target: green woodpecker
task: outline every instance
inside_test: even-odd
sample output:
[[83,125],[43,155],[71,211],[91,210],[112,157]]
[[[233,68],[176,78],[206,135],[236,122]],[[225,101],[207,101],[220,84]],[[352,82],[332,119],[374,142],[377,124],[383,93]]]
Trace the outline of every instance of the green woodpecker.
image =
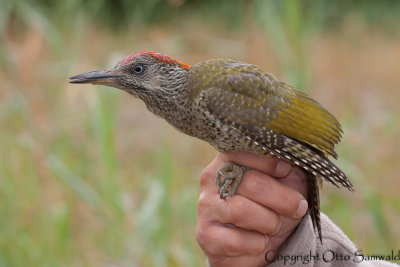
[[[341,185],[353,192],[354,188],[344,173],[329,160],[327,156],[338,157],[333,148],[340,140],[342,131],[339,122],[317,102],[305,94],[278,80],[272,75],[256,66],[228,59],[219,59],[202,62],[192,66],[187,65],[163,54],[141,50],[122,59],[111,69],[89,72],[71,77],[69,81],[73,83],[88,83],[106,85],[121,89],[142,100],[150,111],[163,118],[181,132],[208,142],[219,151],[243,151],[261,155],[272,155],[302,168],[308,175],[308,192],[309,214],[321,240],[319,193],[319,182],[324,179],[336,186]],[[228,162],[217,172],[216,181],[222,198],[235,194],[236,190],[247,167]]]

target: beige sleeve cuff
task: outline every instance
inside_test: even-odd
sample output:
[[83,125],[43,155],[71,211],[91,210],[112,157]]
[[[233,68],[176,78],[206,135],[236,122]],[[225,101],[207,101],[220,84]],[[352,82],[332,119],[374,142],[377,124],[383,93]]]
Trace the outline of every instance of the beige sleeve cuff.
[[[326,215],[321,213],[322,243],[314,232],[309,214],[304,217],[295,231],[281,247],[275,259],[268,266],[322,266],[353,266],[366,267],[370,266],[387,267],[399,267],[399,265],[391,263],[387,261],[380,261],[362,254],[350,240]],[[386,256],[390,257],[394,260],[400,260],[400,251],[389,251]],[[393,258],[396,254],[398,258]]]

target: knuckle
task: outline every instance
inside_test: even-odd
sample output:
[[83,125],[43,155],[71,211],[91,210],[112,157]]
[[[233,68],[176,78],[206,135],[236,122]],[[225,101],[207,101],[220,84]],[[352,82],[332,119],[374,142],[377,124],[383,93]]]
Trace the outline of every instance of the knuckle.
[[205,252],[207,256],[215,256],[223,254],[223,249],[224,251],[225,245],[224,240],[218,239],[220,240],[215,240],[209,230],[209,228],[202,225],[197,225],[196,227],[195,236],[196,240],[201,248]]
[[198,214],[202,214],[203,211],[208,209],[209,205],[209,200],[208,202],[206,194],[202,193],[201,193],[199,197],[197,206]]
[[206,168],[202,170],[200,178],[200,186],[203,187],[208,183],[209,179],[211,179],[216,175],[215,171],[211,168],[210,167],[206,167]]
[[234,197],[229,203],[229,207],[228,211],[229,213],[228,215],[231,222],[232,223],[237,223],[243,219],[243,211],[246,211],[247,209],[247,205],[245,200],[241,197]]
[[272,234],[270,235],[277,235],[279,232],[281,223],[280,221],[279,216],[273,216],[273,220],[272,218],[270,224],[271,228],[270,226],[270,231],[268,231]]
[[195,236],[196,240],[200,246],[204,249],[205,246],[204,245],[208,243],[208,241],[207,228],[205,227],[201,224],[197,224],[195,231]]
[[253,192],[259,190],[260,186],[257,176],[253,170],[251,170],[247,172],[244,177],[247,189],[251,192]]
[[269,238],[265,235],[261,235],[258,239],[258,242],[254,249],[254,255],[258,255],[259,254],[264,253],[266,246],[267,242],[267,238]]
[[285,204],[280,206],[280,212],[281,214],[286,216],[291,217],[296,213],[299,206],[299,203],[303,198],[301,194],[295,191],[290,191],[285,194],[281,194],[282,198],[281,197],[281,201]]
[[246,174],[245,173],[243,185],[244,184],[242,191],[243,189],[246,191],[245,194],[251,196],[249,197],[254,197],[255,195],[259,196],[261,195],[266,196],[270,194],[271,188],[272,186],[269,179],[268,180],[269,176],[255,172],[254,170],[250,170]]
[[227,240],[225,240],[224,244],[224,248],[227,253],[230,254],[234,254],[240,251],[242,247],[243,242],[240,242],[234,238],[230,238]]

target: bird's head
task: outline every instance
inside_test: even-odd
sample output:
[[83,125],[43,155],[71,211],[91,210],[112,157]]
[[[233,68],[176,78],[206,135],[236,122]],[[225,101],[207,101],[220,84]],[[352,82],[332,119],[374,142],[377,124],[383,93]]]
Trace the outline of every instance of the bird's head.
[[177,93],[177,88],[186,82],[187,78],[187,73],[190,66],[176,60],[168,56],[159,53],[147,51],[142,51],[133,53],[119,61],[114,67],[110,69],[93,71],[74,76],[68,79],[70,83],[87,83],[105,85],[121,89],[147,102],[152,99],[155,99]]

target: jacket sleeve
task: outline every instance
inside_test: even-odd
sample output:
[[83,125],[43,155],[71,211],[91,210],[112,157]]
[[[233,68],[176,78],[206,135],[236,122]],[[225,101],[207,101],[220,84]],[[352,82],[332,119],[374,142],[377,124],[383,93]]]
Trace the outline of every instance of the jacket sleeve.
[[268,266],[316,266],[314,267],[325,266],[335,267],[344,266],[375,267],[400,267],[398,265],[385,260],[400,260],[400,251],[390,251],[383,255],[369,255],[365,254],[355,246],[345,234],[326,215],[321,213],[322,245],[314,231],[308,212],[303,218],[297,228],[279,250],[275,259],[268,259],[268,251],[266,254],[266,259],[269,263]]

